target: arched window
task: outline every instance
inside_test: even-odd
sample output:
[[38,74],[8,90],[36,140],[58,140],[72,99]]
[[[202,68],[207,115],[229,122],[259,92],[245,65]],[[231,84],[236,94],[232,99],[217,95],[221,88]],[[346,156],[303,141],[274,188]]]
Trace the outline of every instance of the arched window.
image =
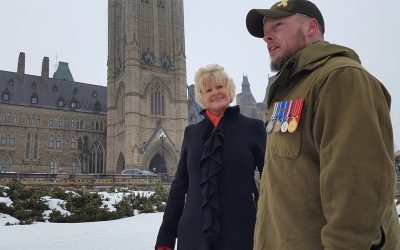
[[105,173],[105,155],[103,147],[98,143],[94,143],[96,144],[93,144],[90,151],[89,166],[89,173]]
[[35,134],[33,144],[33,159],[37,160],[38,158],[39,152],[38,154],[39,147],[38,143],[39,144],[38,134]]
[[94,105],[94,111],[101,111],[101,105],[99,101],[97,100]]
[[78,144],[76,139],[77,138],[73,137],[71,139],[71,144],[70,148],[75,150],[76,148],[77,150],[77,144]]
[[54,142],[55,144],[54,137],[51,135],[50,135],[48,145],[49,148],[54,148]]
[[0,142],[1,146],[7,146],[8,142],[7,144],[7,136],[4,132],[3,134],[2,132]]
[[3,91],[2,96],[3,101],[7,102],[10,101],[10,90],[9,92],[8,88],[7,88]]
[[26,137],[26,141],[25,154],[25,159],[30,159],[30,153],[31,141],[31,137],[29,132]]
[[58,173],[58,169],[59,169],[58,167],[59,165],[56,159],[53,158],[50,162],[50,172],[51,174],[55,174]]
[[38,104],[38,97],[35,91],[31,96],[31,104]]
[[11,133],[9,136],[9,145],[10,147],[14,147],[15,145],[15,137],[14,133]]
[[96,129],[94,130],[98,131],[99,129],[99,123],[100,122],[96,121]]
[[82,173],[81,162],[80,164],[79,160],[76,160],[76,161],[72,163],[72,174],[78,174]]
[[6,157],[2,159],[0,165],[1,163],[0,169],[1,171],[0,172],[11,172],[11,160],[7,157]]
[[102,120],[100,123],[100,131],[103,131],[104,129],[104,124]]
[[118,93],[117,97],[116,118],[116,122],[122,122],[124,118],[124,103],[125,105],[124,98],[124,87],[122,84],[121,86]]
[[160,86],[159,84],[158,84],[151,87],[151,114],[154,115],[164,116],[165,114],[165,102],[164,91]]
[[83,138],[81,137],[79,137],[78,142],[78,150],[82,150],[83,148]]
[[56,141],[56,149],[61,149],[62,148],[62,144],[61,137],[59,136],[57,136],[56,139],[55,143]]

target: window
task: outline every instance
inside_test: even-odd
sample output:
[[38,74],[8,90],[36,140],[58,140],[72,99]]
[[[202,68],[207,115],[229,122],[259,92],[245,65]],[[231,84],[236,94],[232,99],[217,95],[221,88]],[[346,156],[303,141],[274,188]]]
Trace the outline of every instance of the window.
[[54,140],[54,137],[52,136],[49,137],[48,147],[50,148],[54,148],[54,142],[55,144]]
[[7,102],[10,101],[10,93],[8,89],[9,88],[7,88],[3,91],[2,96],[3,101]]
[[10,94],[8,93],[4,93],[3,96],[3,101],[9,101],[10,99]]
[[151,114],[154,115],[164,116],[165,112],[164,103],[165,99],[164,97],[164,93],[163,89],[161,89],[160,85],[156,85],[152,87],[151,88]]
[[34,140],[33,143],[33,159],[37,160],[38,158],[39,143],[38,134],[35,134]]
[[58,103],[58,107],[63,107],[64,105],[64,101],[63,100],[59,100]]
[[49,126],[52,127],[53,127],[53,119],[51,118],[49,118]]
[[105,171],[105,156],[103,147],[98,143],[94,143],[96,144],[93,144],[90,151],[89,166],[89,173],[104,173]]
[[25,155],[25,159],[30,159],[30,153],[31,141],[31,137],[29,132],[26,137],[26,142]]
[[50,173],[53,174],[57,174],[58,172],[58,164],[57,160],[53,158],[50,162]]
[[12,123],[15,124],[17,123],[17,116],[15,115],[13,115],[12,119]]
[[33,104],[37,104],[38,102],[38,98],[36,96],[32,96],[31,99],[31,103]]
[[82,173],[81,165],[78,159],[77,161],[72,164],[72,173],[74,174],[78,174]]
[[7,144],[7,138],[6,134],[2,134],[1,137],[0,142],[1,146],[7,146],[8,142]]
[[3,159],[2,159],[0,168],[1,172],[10,172],[11,170],[11,161],[8,157]]
[[71,144],[70,148],[76,150],[77,149],[77,145],[78,143],[75,137],[72,137],[71,140]]
[[56,149],[61,149],[62,148],[62,144],[60,136],[57,136],[56,139]]
[[15,137],[13,133],[11,133],[9,137],[9,145],[10,147],[14,147],[15,145]]
[[59,127],[63,127],[63,120],[61,117],[59,120]]

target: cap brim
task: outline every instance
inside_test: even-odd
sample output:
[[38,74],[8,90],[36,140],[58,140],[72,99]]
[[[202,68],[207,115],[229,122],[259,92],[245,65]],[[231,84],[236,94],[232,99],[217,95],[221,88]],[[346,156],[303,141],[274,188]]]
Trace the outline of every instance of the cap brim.
[[263,25],[263,21],[264,17],[271,18],[277,18],[289,16],[294,14],[294,13],[286,11],[279,10],[273,9],[253,9],[248,12],[246,19],[246,25],[248,30],[251,35],[256,37],[261,38],[264,36]]

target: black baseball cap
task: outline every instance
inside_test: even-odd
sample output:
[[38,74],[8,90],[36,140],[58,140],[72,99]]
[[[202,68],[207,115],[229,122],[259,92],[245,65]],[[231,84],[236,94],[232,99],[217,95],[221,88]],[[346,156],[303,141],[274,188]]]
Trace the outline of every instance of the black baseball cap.
[[261,38],[264,36],[263,27],[263,18],[276,18],[285,17],[296,14],[300,14],[305,15],[311,18],[315,18],[322,27],[323,31],[325,30],[323,17],[320,11],[315,4],[309,1],[305,0],[281,0],[273,5],[270,9],[253,9],[248,12],[246,19],[246,25],[248,30],[251,35],[257,37]]

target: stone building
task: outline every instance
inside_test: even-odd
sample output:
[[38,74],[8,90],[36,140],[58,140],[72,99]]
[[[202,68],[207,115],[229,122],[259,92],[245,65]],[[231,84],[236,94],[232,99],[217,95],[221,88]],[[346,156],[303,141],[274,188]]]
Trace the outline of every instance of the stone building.
[[74,82],[67,63],[60,62],[57,70],[51,79],[49,75],[49,60],[47,56],[43,58],[41,76],[25,74],[25,54],[21,52],[19,56],[17,72],[0,71],[0,172],[16,172],[57,173],[61,172],[72,173],[105,173],[106,141],[106,87]]
[[[43,61],[41,77],[25,74],[25,55],[21,52],[17,72],[0,71],[0,116],[0,164],[2,171],[55,173],[62,171],[69,173],[88,173],[111,174],[120,173],[123,169],[135,167],[148,169],[158,173],[174,175],[178,162],[184,129],[188,124],[196,123],[203,118],[198,114],[200,107],[194,102],[194,86],[186,86],[186,61],[185,50],[183,0],[108,0],[108,36],[107,87],[75,82],[67,63],[60,62],[53,78],[49,77],[49,61],[46,56]],[[243,76],[242,93],[238,94],[236,103],[241,106],[241,111],[244,115],[265,120],[265,101],[257,103],[252,94],[247,76]]]
[[248,76],[243,75],[242,85],[241,83],[242,92],[236,95],[236,104],[240,106],[240,109],[241,113],[247,116],[265,121],[266,117],[267,97],[268,89],[270,84],[274,78],[269,76],[268,83],[264,83],[267,85],[266,88],[266,93],[262,102],[257,103],[251,91]]
[[109,0],[108,19],[108,67],[107,90],[107,173],[119,173],[126,168],[138,167],[152,170],[158,173],[174,174],[177,166],[180,153],[184,129],[188,124],[188,111],[186,73],[186,61],[185,50],[183,0],[170,1],[166,0]]

